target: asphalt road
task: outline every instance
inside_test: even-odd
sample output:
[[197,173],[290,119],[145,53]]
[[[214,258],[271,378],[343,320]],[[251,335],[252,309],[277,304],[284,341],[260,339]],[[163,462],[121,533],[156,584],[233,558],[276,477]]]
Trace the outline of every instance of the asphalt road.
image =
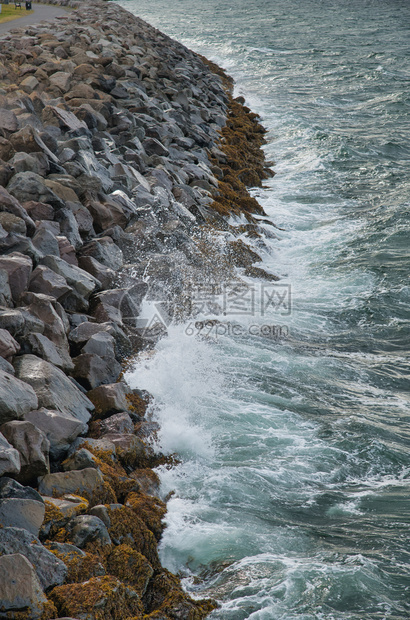
[[22,0],[22,10],[21,8],[22,17],[5,23],[0,23],[0,36],[16,28],[36,24],[42,21],[49,21],[59,16],[67,14],[67,11],[61,8],[52,5],[32,4],[33,13],[27,14],[24,0]]

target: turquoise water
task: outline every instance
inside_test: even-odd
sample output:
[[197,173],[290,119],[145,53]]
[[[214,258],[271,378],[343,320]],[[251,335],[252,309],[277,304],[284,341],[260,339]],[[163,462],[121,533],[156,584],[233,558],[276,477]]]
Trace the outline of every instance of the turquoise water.
[[[122,0],[121,4],[163,31],[224,66],[236,80],[236,89],[262,117],[267,133],[266,158],[275,160],[276,176],[254,194],[280,229],[277,239],[268,238],[264,262],[291,290],[291,312],[282,307],[234,318],[242,326],[239,335],[210,333],[208,338],[193,336],[186,326],[173,326],[153,357],[141,361],[129,380],[155,394],[163,449],[180,453],[182,465],[161,473],[164,494],[176,491],[168,505],[167,528],[160,547],[163,564],[183,575],[185,587],[195,595],[216,597],[222,606],[211,615],[212,620],[318,620],[410,619],[410,533],[409,282],[408,278],[410,170],[410,3],[402,0],[304,0],[207,2]],[[270,338],[249,326],[281,325],[283,338]],[[255,295],[263,294],[260,283],[254,281]]]

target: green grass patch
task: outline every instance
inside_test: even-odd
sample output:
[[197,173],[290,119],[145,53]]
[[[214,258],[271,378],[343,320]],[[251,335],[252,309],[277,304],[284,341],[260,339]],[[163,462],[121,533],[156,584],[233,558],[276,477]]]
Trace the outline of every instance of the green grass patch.
[[14,4],[1,4],[2,8],[0,15],[0,23],[2,23],[14,20],[29,14],[33,12],[32,10],[28,11],[25,8],[25,2],[21,2],[22,8],[15,8]]

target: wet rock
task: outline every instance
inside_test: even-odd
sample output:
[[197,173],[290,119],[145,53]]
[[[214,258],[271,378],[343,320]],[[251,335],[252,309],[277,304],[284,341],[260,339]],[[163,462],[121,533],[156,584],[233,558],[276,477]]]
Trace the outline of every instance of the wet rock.
[[109,434],[130,434],[134,433],[134,424],[130,416],[125,410],[121,412],[117,413],[110,416],[101,421],[97,422],[100,436],[103,436]]
[[0,599],[2,603],[2,609],[4,613],[13,614],[19,611],[29,613],[29,619],[34,620],[39,619],[43,612],[47,599],[43,592],[33,567],[29,561],[21,554],[12,554],[0,557]]
[[14,301],[18,301],[23,291],[27,289],[28,284],[32,269],[32,261],[29,257],[25,256],[19,252],[13,252],[5,256],[0,256],[0,268],[8,273],[8,281],[13,299]]
[[[49,363],[33,355],[24,355],[16,359],[14,365],[17,377],[23,380],[33,387],[38,399],[38,405],[47,409],[56,409],[64,413],[70,414],[75,418],[85,423],[90,419],[90,413],[94,408],[91,402],[72,382],[63,372]],[[39,409],[37,405],[31,406],[29,410]],[[27,408],[22,415],[28,412]]]
[[122,465],[130,470],[142,465],[145,464],[149,455],[147,447],[141,439],[132,434],[108,433],[103,437],[112,442],[115,446],[117,455]]
[[20,419],[31,410],[37,408],[38,400],[35,392],[30,385],[8,373],[0,370],[0,423],[2,424],[11,420]]
[[111,383],[117,380],[121,372],[121,366],[114,358],[107,361],[99,356],[91,353],[83,353],[73,359],[74,367],[72,375],[76,380],[88,390],[90,390],[106,383]]
[[81,256],[90,256],[106,266],[116,271],[122,267],[123,263],[123,256],[121,250],[116,245],[110,237],[102,237],[98,239],[95,239],[82,247],[80,253]]
[[50,445],[44,433],[30,422],[16,420],[5,423],[0,427],[0,431],[6,439],[19,453],[21,466],[20,471],[16,476],[19,481],[26,484],[32,483],[39,476],[43,476],[49,472],[49,449]]
[[105,332],[101,332],[91,336],[82,350],[82,353],[87,354],[93,354],[97,355],[101,357],[106,361],[115,360],[114,342],[114,338],[109,334]]
[[101,284],[103,290],[106,289],[111,288],[114,283],[116,275],[115,271],[100,262],[94,258],[90,256],[81,256],[78,262],[78,266],[89,273],[97,279]]
[[0,500],[0,524],[4,527],[12,527],[21,528],[37,536],[44,518],[45,510],[44,503],[32,499],[10,498]]
[[50,443],[49,455],[52,459],[57,460],[63,457],[67,452],[70,446],[78,436],[85,433],[87,429],[87,425],[70,414],[44,408],[26,413],[24,419],[30,421],[38,428],[43,431]]
[[95,414],[100,417],[105,417],[112,414],[126,411],[129,405],[126,396],[130,393],[130,389],[123,382],[119,382],[106,385],[102,385],[90,391],[87,395],[95,407]]
[[66,527],[68,538],[75,547],[84,548],[89,543],[93,543],[104,546],[112,543],[107,529],[103,521],[96,516],[90,515],[81,515],[70,520]]
[[0,530],[0,555],[5,554],[3,557],[7,557],[11,554],[18,553],[25,557],[33,565],[42,588],[47,589],[52,586],[59,585],[64,581],[67,570],[66,565],[41,544],[40,540],[36,536],[24,529],[17,527],[5,527]]
[[0,432],[0,475],[9,474],[18,474],[20,471],[20,456],[17,450],[15,450],[12,446]]

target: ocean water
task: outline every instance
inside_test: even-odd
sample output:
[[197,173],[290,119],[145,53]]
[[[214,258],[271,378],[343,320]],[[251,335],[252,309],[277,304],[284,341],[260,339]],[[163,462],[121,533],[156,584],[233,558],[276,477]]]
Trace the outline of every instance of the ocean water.
[[[181,465],[161,473],[164,494],[175,491],[168,504],[167,527],[160,548],[163,564],[184,576],[184,586],[195,596],[213,596],[221,605],[211,616],[211,620],[361,620],[410,618],[410,528],[409,287],[410,115],[410,3],[406,0],[205,0],[201,1],[121,0],[122,5],[166,33],[222,65],[236,79],[236,90],[261,117],[267,130],[266,156],[275,162],[275,177],[253,192],[279,230],[267,226],[278,238],[266,238],[265,267],[281,277],[280,287],[264,289],[260,281],[250,281],[251,296],[232,317],[239,327],[233,334],[228,325],[200,330],[192,324],[172,326],[153,357],[141,358],[128,376],[130,383],[149,390],[156,398],[162,449],[180,454]],[[276,294],[276,303],[268,304],[269,295]]]

